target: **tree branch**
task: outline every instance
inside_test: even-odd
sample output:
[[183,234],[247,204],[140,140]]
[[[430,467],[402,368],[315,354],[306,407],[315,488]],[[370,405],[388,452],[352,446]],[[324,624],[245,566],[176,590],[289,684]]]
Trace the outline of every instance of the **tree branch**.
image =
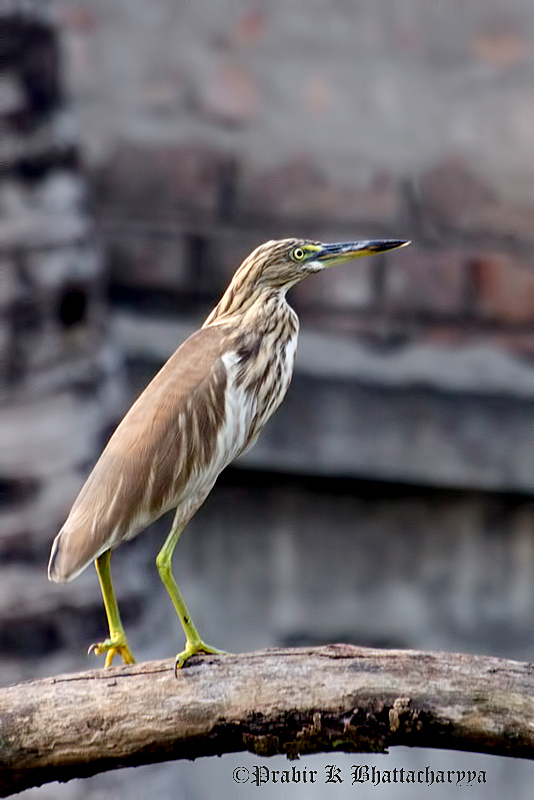
[[32,681],[0,689],[0,797],[50,781],[64,781],[119,767],[247,750],[266,757],[282,752],[290,757],[333,750],[354,752],[383,751],[391,745],[434,747],[534,758],[534,665],[487,657],[411,651],[377,650],[341,645],[314,648],[276,649],[240,655],[194,657],[175,679],[172,661],[153,662]]

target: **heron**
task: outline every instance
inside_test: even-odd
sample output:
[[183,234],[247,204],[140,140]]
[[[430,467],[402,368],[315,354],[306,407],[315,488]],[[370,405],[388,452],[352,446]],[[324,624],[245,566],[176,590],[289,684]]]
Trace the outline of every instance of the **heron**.
[[126,664],[135,664],[122,623],[110,573],[110,553],[123,542],[131,539],[166,512],[176,509],[171,529],[156,559],[158,572],[179,617],[186,639],[184,650],[176,655],[175,670],[181,668],[192,655],[223,653],[201,640],[172,573],[172,556],[183,529],[208,496],[222,469],[253,445],[266,422],[281,403],[290,385],[295,359],[300,319],[286,300],[286,292],[304,277],[350,260],[407,246],[408,240],[378,239],[326,244],[306,239],[271,240],[257,247],[238,268],[221,299],[200,328],[185,340],[159,371],[120,422],[82,488],[63,527],[53,541],[48,570],[49,579],[58,583],[72,580],[94,561],[100,583],[110,636],[88,649],[97,655],[105,655],[105,667],[109,667],[118,654]]

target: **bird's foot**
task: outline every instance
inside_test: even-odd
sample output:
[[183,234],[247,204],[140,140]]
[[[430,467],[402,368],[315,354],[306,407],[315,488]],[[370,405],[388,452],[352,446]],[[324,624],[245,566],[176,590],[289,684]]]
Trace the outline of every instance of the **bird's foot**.
[[176,656],[175,663],[175,675],[177,675],[178,670],[182,668],[187,660],[192,656],[198,653],[205,654],[214,654],[229,655],[226,651],[216,649],[207,645],[202,640],[198,639],[193,641],[189,640],[186,642],[186,646],[184,650]]
[[135,660],[128,646],[126,638],[124,634],[118,634],[100,643],[95,643],[90,646],[88,650],[88,655],[92,653],[96,655],[101,655],[105,654],[106,658],[104,667],[107,668],[111,666],[115,656],[119,654],[125,664],[134,664]]

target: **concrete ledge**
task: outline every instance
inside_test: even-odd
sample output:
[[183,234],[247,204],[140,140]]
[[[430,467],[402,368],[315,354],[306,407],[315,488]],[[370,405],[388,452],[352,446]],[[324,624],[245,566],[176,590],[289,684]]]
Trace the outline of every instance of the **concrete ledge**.
[[[288,396],[261,436],[256,446],[240,461],[245,466],[311,474],[340,475],[440,486],[533,493],[534,489],[534,366],[483,344],[457,349],[417,344],[384,354],[373,352],[359,342],[310,331],[302,331],[294,378]],[[114,337],[130,358],[163,362],[194,328],[190,323],[162,321],[117,312],[113,325]]]

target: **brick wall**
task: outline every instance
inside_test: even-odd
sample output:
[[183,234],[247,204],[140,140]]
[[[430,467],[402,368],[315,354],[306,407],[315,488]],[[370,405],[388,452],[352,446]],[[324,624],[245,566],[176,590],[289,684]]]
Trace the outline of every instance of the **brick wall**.
[[530,94],[534,60],[534,13],[528,0],[479,2],[471,0],[458,8],[416,0],[301,5],[271,0],[256,7],[248,2],[176,4],[168,0],[155,0],[148,15],[144,0],[133,0],[123,9],[111,10],[95,0],[53,4],[61,32],[68,85],[82,123],[80,140],[97,176],[97,208],[113,245],[113,273],[115,281],[182,294],[175,300],[200,315],[220,293],[242,257],[264,238],[295,234],[331,240],[358,235],[409,236],[415,241],[412,248],[369,263],[347,266],[297,287],[293,298],[306,323],[356,334],[385,345],[421,339],[455,344],[481,338],[522,356],[532,354],[534,176],[532,144],[534,133]]
[[[172,3],[156,0],[149,20],[141,0],[114,14],[89,0],[58,16],[69,62],[69,83],[85,123],[81,137],[92,168],[94,210],[108,251],[113,300],[126,310],[156,313],[170,320],[198,323],[219,297],[242,258],[265,239],[297,235],[328,241],[373,236],[409,237],[411,248],[343,266],[300,283],[290,294],[304,327],[354,342],[352,384],[370,383],[369,372],[361,373],[361,364],[374,357],[378,373],[394,372],[397,387],[411,388],[416,376],[426,411],[419,418],[438,431],[444,468],[431,470],[414,455],[408,470],[403,447],[371,475],[410,480],[423,474],[438,485],[446,474],[450,485],[524,489],[533,483],[522,466],[510,468],[518,439],[528,441],[533,397],[523,387],[533,378],[534,182],[529,181],[534,126],[528,110],[534,48],[534,14],[525,0],[508,4],[467,2],[457,13],[444,3],[427,8],[420,0],[358,4],[317,2],[305,9],[271,0],[258,10],[243,2],[216,5],[188,4],[175,11]],[[489,426],[470,424],[464,441],[452,439],[455,466],[444,457],[452,445],[443,420],[449,413],[427,393],[449,392],[459,432],[462,419],[494,420]],[[385,378],[376,388],[398,429],[392,439],[402,442],[407,423]],[[488,404],[504,396],[518,399],[522,411],[499,424]],[[467,453],[489,452],[485,441],[497,443],[481,471]],[[464,405],[472,395],[483,397],[475,414]],[[283,407],[274,425],[291,429]],[[297,369],[313,370],[313,356],[297,363]],[[424,431],[411,428],[412,441],[425,441]],[[458,382],[470,369],[478,379]]]
[[534,354],[534,247],[530,231],[534,229],[534,206],[508,203],[498,197],[459,160],[446,161],[412,181],[381,177],[360,191],[346,185],[333,183],[310,161],[292,163],[247,179],[249,167],[222,151],[208,151],[191,145],[155,152],[125,145],[116,161],[111,162],[99,183],[98,206],[102,226],[111,244],[111,275],[116,286],[175,293],[177,308],[201,315],[220,295],[240,261],[258,243],[273,236],[302,235],[329,241],[364,236],[412,236],[413,246],[381,257],[344,266],[297,285],[291,297],[305,324],[329,330],[358,334],[374,344],[393,346],[417,340],[457,346],[480,340],[519,356],[530,357]]

